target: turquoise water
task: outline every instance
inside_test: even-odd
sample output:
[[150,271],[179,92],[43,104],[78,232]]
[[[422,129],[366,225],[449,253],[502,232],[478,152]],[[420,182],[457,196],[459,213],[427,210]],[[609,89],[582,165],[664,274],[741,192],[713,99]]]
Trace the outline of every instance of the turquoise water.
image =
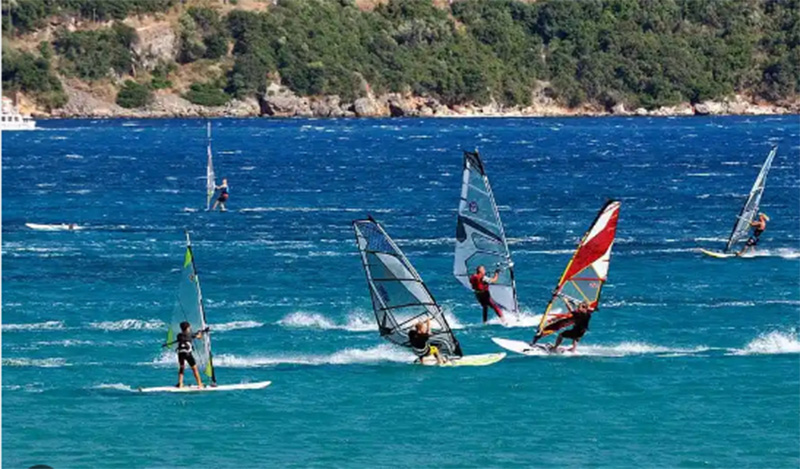
[[[2,384],[3,466],[104,467],[432,466],[447,467],[797,467],[800,462],[798,292],[800,171],[797,117],[642,119],[222,120],[213,121],[217,175],[231,180],[229,213],[204,213],[205,129],[201,120],[43,122],[44,131],[3,134]],[[579,237],[609,196],[623,200],[617,240],[602,305],[576,356],[512,357],[487,368],[434,369],[409,366],[412,356],[378,338],[350,222],[371,212],[398,242],[444,307],[467,354],[499,351],[489,338],[530,339],[534,315],[541,312]],[[523,315],[504,325],[482,325],[473,297],[452,276],[452,252],[462,159],[460,149],[480,147],[511,243]],[[183,228],[191,229],[213,340],[219,382],[274,381],[267,390],[189,395],[144,395],[133,392],[139,386],[172,385],[176,380],[175,357],[161,350],[183,259]],[[772,142],[780,145],[761,206],[772,219],[756,258],[719,261],[700,255],[696,247],[720,248]],[[73,223],[84,229],[75,232],[31,230],[24,223]]]

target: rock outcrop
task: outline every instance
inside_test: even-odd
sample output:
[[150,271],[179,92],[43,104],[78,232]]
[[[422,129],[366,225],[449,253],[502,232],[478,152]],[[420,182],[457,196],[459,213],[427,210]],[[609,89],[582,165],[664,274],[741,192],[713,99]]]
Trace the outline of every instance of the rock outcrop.
[[169,22],[163,21],[146,24],[148,25],[135,28],[138,36],[138,40],[132,47],[134,53],[143,67],[150,70],[160,62],[168,63],[172,61],[177,55],[178,40],[174,31]]

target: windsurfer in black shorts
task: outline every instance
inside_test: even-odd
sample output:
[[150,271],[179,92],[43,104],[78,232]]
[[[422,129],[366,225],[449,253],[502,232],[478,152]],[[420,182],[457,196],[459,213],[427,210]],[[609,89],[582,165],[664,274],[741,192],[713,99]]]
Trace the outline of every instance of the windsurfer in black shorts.
[[426,356],[430,355],[434,356],[439,365],[443,364],[444,360],[439,351],[438,347],[429,343],[431,332],[430,324],[432,320],[428,319],[425,321],[419,321],[408,333],[409,341],[411,346],[415,353],[419,357],[420,363]]
[[754,251],[759,241],[760,235],[766,230],[767,222],[769,221],[769,217],[763,213],[759,213],[759,218],[751,223],[750,221],[750,225],[753,229],[753,232],[742,249],[742,250],[737,253],[737,257],[745,254],[749,249]]
[[185,363],[188,363],[192,370],[199,387],[202,388],[203,384],[193,354],[193,340],[201,338],[203,333],[208,331],[200,331],[192,335],[190,322],[185,321],[180,324],[181,332],[177,335],[176,340],[177,346],[176,350],[178,355],[179,369],[178,381],[177,388],[183,388]]
[[229,188],[228,183],[226,178],[223,178],[221,186],[215,186],[215,189],[220,191],[219,195],[212,208],[211,211],[216,210],[217,206],[220,205],[220,211],[224,212],[227,211],[226,207],[226,203],[229,197]]
[[572,328],[559,334],[551,350],[552,352],[557,352],[559,346],[562,342],[564,338],[572,340],[571,352],[575,352],[578,343],[588,329],[588,328],[592,313],[589,306],[586,302],[582,302],[578,305],[577,309],[571,312],[573,324]]

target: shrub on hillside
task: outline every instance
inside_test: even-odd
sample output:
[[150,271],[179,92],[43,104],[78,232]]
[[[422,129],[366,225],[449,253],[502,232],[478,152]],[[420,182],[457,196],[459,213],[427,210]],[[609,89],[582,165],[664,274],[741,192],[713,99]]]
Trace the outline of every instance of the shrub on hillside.
[[230,96],[217,86],[211,83],[201,83],[195,82],[190,86],[190,90],[184,95],[185,99],[186,99],[194,104],[205,106],[221,106],[225,104],[230,100]]
[[127,80],[117,94],[116,103],[122,107],[129,109],[144,107],[152,101],[152,91],[145,85],[140,84],[132,80]]

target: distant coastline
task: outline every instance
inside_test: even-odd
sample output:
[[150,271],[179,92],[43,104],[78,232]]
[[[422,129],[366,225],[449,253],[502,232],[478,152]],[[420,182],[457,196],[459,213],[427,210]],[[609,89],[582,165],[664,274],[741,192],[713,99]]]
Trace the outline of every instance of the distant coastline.
[[504,106],[494,101],[484,104],[445,105],[434,98],[392,93],[360,98],[346,104],[337,96],[299,97],[285,87],[273,83],[265,96],[258,98],[233,99],[224,105],[217,107],[197,105],[173,93],[157,93],[150,104],[141,108],[127,109],[93,94],[86,90],[65,86],[69,101],[65,106],[48,112],[38,108],[31,102],[23,99],[27,111],[38,118],[160,118],[199,117],[295,117],[317,118],[462,117],[578,117],[629,116],[652,117],[721,115],[777,115],[800,114],[800,103],[781,104],[761,102],[737,94],[722,100],[711,100],[693,104],[686,102],[672,106],[664,106],[653,109],[627,109],[622,103],[608,109],[595,105],[585,105],[569,108],[542,94],[535,96],[530,106]]

